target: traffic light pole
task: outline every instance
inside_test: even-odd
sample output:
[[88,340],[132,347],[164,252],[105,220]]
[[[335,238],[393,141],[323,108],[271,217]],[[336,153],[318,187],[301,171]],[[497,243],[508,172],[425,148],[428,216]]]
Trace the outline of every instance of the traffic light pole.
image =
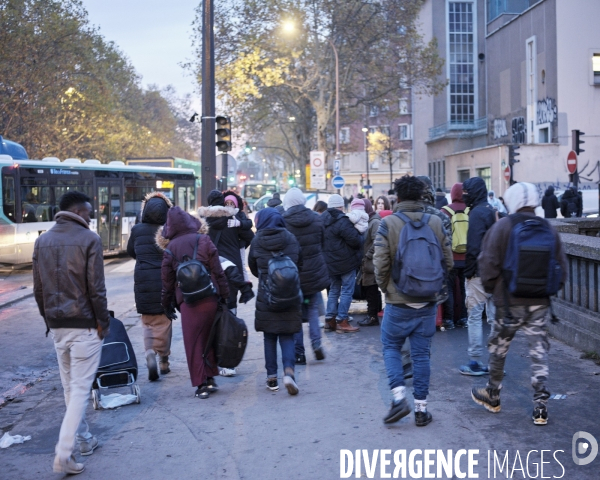
[[203,0],[202,33],[203,37],[202,46],[202,133],[201,158],[202,172],[201,179],[202,183],[200,204],[204,204],[210,191],[216,188],[216,164],[215,141],[215,87],[214,64],[214,35],[213,31],[214,17],[214,0]]

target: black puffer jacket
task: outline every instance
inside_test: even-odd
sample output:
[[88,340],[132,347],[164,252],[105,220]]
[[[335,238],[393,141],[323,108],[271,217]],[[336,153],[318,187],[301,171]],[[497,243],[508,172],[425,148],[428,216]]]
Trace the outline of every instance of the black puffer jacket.
[[496,214],[493,208],[489,203],[487,199],[487,190],[484,180],[478,177],[473,177],[463,183],[463,189],[468,193],[462,196],[466,204],[470,208],[469,217],[469,226],[467,236],[467,247],[464,273],[466,278],[471,278],[478,275],[478,266],[477,259],[481,250],[482,241],[485,234],[496,221]]
[[[292,334],[300,331],[302,323],[301,314],[301,304],[291,310],[274,312],[268,310],[264,297],[264,280],[267,274],[269,260],[274,257],[271,252],[281,251],[298,265],[300,261],[300,245],[294,236],[284,228],[266,228],[258,231],[251,244],[248,259],[248,264],[253,275],[259,278],[258,290],[256,299],[255,326],[256,331],[278,334]],[[301,263],[298,269],[301,270]]]
[[324,229],[320,215],[304,206],[305,205],[296,205],[289,208],[283,215],[287,230],[293,234],[300,244],[302,256],[302,268],[300,272],[301,287],[304,296],[309,295],[323,290],[330,284],[329,273],[322,252],[324,244]]
[[544,196],[542,198],[542,207],[544,210],[544,214],[545,218],[557,218],[557,209],[560,208],[560,203],[554,193],[554,186],[549,186],[546,191]]
[[206,219],[209,229],[209,235],[212,241],[217,248],[220,256],[224,257],[233,262],[240,271],[243,271],[243,267],[240,249],[249,246],[254,236],[253,232],[250,228],[244,229],[241,227],[228,227],[228,220],[239,214],[239,209],[216,205],[215,206],[201,207],[198,211],[199,216]]
[[330,275],[343,275],[351,271],[356,271],[361,262],[362,254],[362,237],[350,220],[344,213],[336,208],[329,208],[321,215],[325,229],[325,246],[323,252],[329,271]]
[[164,313],[160,298],[162,288],[161,267],[164,252],[157,246],[155,241],[156,231],[166,222],[168,210],[172,205],[169,199],[161,193],[154,192],[147,195],[142,205],[141,222],[132,228],[127,247],[128,254],[136,260],[134,275],[134,292],[137,312],[141,314],[156,315]]

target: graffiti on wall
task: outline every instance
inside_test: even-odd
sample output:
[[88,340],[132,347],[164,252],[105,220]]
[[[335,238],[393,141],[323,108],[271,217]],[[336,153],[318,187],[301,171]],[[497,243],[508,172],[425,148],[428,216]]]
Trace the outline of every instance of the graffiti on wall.
[[[580,180],[584,180],[592,182],[600,182],[600,160],[592,164],[588,161],[583,168],[578,171]],[[596,171],[596,178],[594,178],[594,174]]]
[[526,123],[524,117],[514,117],[512,120],[512,144],[522,144],[526,142]]
[[554,122],[557,118],[557,108],[555,100],[547,97],[546,99],[537,102],[537,124],[539,125]]
[[500,139],[500,138],[508,136],[508,134],[506,126],[506,120],[504,119],[495,119],[493,125],[493,136],[494,140]]

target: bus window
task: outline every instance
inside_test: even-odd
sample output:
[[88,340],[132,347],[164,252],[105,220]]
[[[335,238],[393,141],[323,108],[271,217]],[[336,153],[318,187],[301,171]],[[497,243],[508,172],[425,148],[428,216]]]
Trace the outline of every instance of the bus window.
[[10,220],[15,222],[15,194],[14,177],[4,176],[3,181],[3,212],[6,217]]
[[50,187],[46,186],[21,185],[21,192],[22,223],[28,223],[46,221],[51,221],[53,218],[52,211],[53,203],[51,195]]

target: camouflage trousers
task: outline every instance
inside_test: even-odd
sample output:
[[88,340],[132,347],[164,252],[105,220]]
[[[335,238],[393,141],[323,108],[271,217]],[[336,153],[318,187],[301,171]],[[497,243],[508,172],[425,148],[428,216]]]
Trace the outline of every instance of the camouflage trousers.
[[549,372],[548,363],[548,352],[550,347],[547,330],[548,312],[549,308],[545,306],[514,306],[510,308],[513,319],[508,318],[504,307],[502,308],[504,315],[497,315],[488,342],[490,375],[487,388],[497,390],[502,387],[505,359],[512,341],[518,330],[522,330],[529,342],[529,355],[532,361],[532,371],[531,382],[534,389],[534,402],[546,402],[551,394],[546,387]]

